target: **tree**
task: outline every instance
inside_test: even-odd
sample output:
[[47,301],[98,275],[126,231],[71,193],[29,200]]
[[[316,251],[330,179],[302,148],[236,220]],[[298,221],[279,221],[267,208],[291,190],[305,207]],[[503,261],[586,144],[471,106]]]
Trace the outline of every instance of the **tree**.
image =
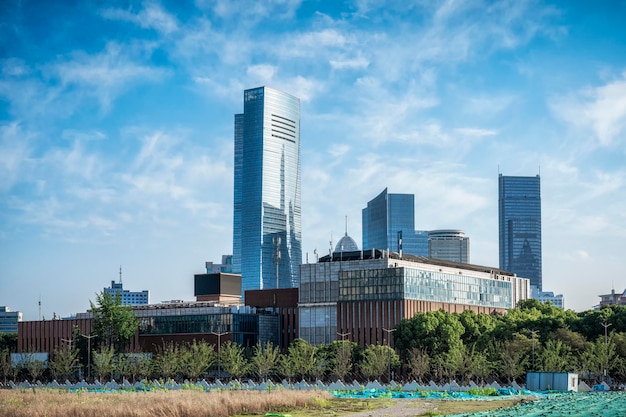
[[121,302],[121,296],[118,292],[114,298],[110,293],[102,292],[96,295],[97,306],[90,301],[93,318],[93,332],[98,335],[99,346],[107,347],[112,345],[116,352],[122,352],[127,344],[136,332],[138,328],[139,323],[135,315],[130,306],[124,306]]
[[5,385],[7,383],[7,379],[11,379],[15,378],[18,368],[13,366],[11,358],[11,352],[7,348],[0,350],[0,372],[2,377]]
[[529,357],[532,347],[532,343],[531,339],[519,333],[515,333],[512,340],[508,340],[497,343],[497,350],[499,353],[499,368],[503,376],[505,376],[510,383],[520,376],[523,375],[529,364]]
[[105,377],[110,376],[114,368],[114,364],[113,360],[114,356],[114,348],[111,346],[107,347],[102,347],[97,351],[92,352],[92,365],[94,369],[94,373],[101,382]]
[[388,367],[394,370],[398,368],[400,364],[399,357],[393,349],[387,346],[377,345],[369,345],[365,350],[363,354],[363,360],[360,365],[360,370],[364,377],[368,378],[380,378],[388,371]]
[[52,358],[49,362],[49,366],[53,376],[57,379],[63,380],[71,378],[74,371],[78,364],[78,350],[72,347],[70,343],[54,350]]
[[186,361],[184,365],[186,375],[191,379],[198,379],[203,374],[215,363],[217,355],[213,347],[204,341],[198,342],[194,340],[193,343],[187,346],[188,355],[186,355]]
[[575,368],[570,347],[565,345],[559,340],[549,340],[539,354],[540,371],[545,372],[567,372]]
[[36,353],[32,352],[27,352],[21,354],[22,363],[22,367],[26,369],[26,370],[31,377],[33,382],[39,379],[45,370],[45,362],[39,359],[38,358]]
[[334,352],[333,350],[334,355],[331,361],[332,369],[331,367],[332,374],[339,378],[343,381],[346,375],[352,371],[353,362],[352,357],[352,352],[353,342],[344,340],[333,342]]
[[188,362],[187,353],[186,349],[182,349],[177,345],[172,342],[162,344],[164,346],[157,348],[157,355],[154,361],[155,372],[159,373],[163,378],[170,379],[175,379],[179,372],[184,369],[184,365]]
[[285,375],[292,377],[305,378],[313,372],[315,368],[319,366],[318,359],[316,352],[317,348],[306,341],[298,338],[292,342],[288,349],[288,355],[282,359],[281,366]]
[[431,359],[425,349],[413,348],[408,351],[408,360],[407,365],[409,369],[409,376],[415,380],[422,382],[425,375],[429,372]]
[[140,353],[128,353],[126,354],[118,354],[116,364],[117,371],[122,378],[126,378],[133,382],[149,375],[151,370],[152,362],[150,358],[146,354]]
[[278,347],[273,345],[272,341],[267,341],[263,346],[259,340],[253,349],[252,368],[261,380],[266,380],[273,371],[277,368],[279,359],[279,351]]
[[239,344],[229,340],[221,346],[221,360],[223,369],[236,379],[238,379],[246,373],[250,366],[244,354],[244,348]]

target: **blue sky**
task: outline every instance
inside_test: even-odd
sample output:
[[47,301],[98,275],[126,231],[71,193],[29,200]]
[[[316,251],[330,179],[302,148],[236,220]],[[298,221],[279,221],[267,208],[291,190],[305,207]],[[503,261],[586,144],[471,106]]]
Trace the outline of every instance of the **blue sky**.
[[626,288],[626,24],[626,2],[452,1],[225,1],[4,1],[0,6],[0,304],[23,311],[26,320],[38,320],[37,302],[41,297],[43,317],[65,316],[86,310],[96,293],[116,279],[122,264],[124,287],[132,291],[151,290],[151,300],[193,299],[193,274],[204,272],[204,261],[217,261],[232,248],[233,115],[242,111],[243,90],[267,84],[301,98],[303,258],[325,250],[344,233],[344,218],[348,215],[348,232],[361,245],[361,208],[387,186],[392,193],[414,193],[417,229],[460,228],[471,238],[471,262],[498,266],[497,172],[507,175],[542,175],[543,289],[565,294],[567,307],[582,311],[598,303],[598,294]]

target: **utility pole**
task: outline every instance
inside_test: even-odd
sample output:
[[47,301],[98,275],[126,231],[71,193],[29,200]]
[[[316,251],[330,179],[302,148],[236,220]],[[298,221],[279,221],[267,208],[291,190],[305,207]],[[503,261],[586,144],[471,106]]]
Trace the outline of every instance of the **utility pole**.
[[605,351],[604,372],[604,378],[605,380],[607,376],[608,358],[608,327],[612,325],[612,323],[608,323],[602,322],[604,323],[599,323],[604,327],[605,333]]
[[396,329],[389,329],[383,328],[382,330],[386,332],[387,333],[388,351],[388,374],[389,382],[391,382],[391,371],[390,354],[391,350],[390,345],[390,341],[391,333],[395,332]]

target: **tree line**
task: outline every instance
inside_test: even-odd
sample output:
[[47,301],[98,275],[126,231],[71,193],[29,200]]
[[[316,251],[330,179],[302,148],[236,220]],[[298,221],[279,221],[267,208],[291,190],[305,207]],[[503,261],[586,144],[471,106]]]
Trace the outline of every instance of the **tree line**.
[[391,380],[442,381],[455,379],[460,382],[522,381],[528,371],[577,372],[581,378],[594,383],[601,380],[616,382],[626,381],[626,307],[614,306],[577,313],[571,310],[563,310],[536,300],[525,300],[504,315],[477,314],[471,311],[452,313],[437,311],[417,314],[412,318],[403,320],[393,331],[394,349],[384,345],[370,345],[364,348],[348,340],[339,340],[326,345],[315,346],[298,338],[283,352],[269,341],[246,348],[229,340],[218,347],[201,340],[182,344],[163,343],[153,355],[126,351],[127,342],[137,329],[137,320],[130,309],[106,294],[100,294],[97,299],[99,306],[91,305],[94,312],[94,334],[101,335],[94,339],[93,350],[87,351],[87,338],[77,332],[74,345],[65,344],[54,351],[46,368],[33,356],[32,360],[24,353],[20,367],[11,366],[9,350],[0,346],[0,371],[3,379],[74,379],[91,376],[103,381],[111,378],[133,381],[148,378],[183,380],[197,380],[203,378],[245,378],[302,380]]

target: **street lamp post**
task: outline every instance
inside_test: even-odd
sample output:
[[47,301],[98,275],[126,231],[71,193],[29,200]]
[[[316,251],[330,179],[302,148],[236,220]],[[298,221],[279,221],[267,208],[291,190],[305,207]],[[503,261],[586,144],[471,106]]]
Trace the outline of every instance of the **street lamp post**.
[[216,335],[218,338],[218,379],[221,379],[220,359],[221,337],[222,336],[227,334],[230,332],[225,332],[219,333],[215,332],[211,332],[211,334]]
[[96,334],[90,335],[86,335],[81,333],[81,336],[88,339],[88,366],[87,370],[88,374],[88,378],[86,379],[90,380],[90,362],[91,350],[90,345],[91,347],[91,339],[98,336]]
[[391,382],[391,371],[390,352],[391,350],[390,345],[390,341],[391,333],[392,333],[397,329],[389,329],[383,328],[382,330],[386,332],[387,333],[388,351],[388,374],[389,382]]
[[345,337],[351,334],[350,332],[344,333],[337,332],[337,335],[341,337],[342,339],[342,353],[346,354],[345,353]]
[[604,378],[606,379],[607,375],[608,357],[608,327],[612,325],[612,323],[608,323],[602,322],[604,323],[599,323],[604,327],[605,333],[605,351],[604,372]]

